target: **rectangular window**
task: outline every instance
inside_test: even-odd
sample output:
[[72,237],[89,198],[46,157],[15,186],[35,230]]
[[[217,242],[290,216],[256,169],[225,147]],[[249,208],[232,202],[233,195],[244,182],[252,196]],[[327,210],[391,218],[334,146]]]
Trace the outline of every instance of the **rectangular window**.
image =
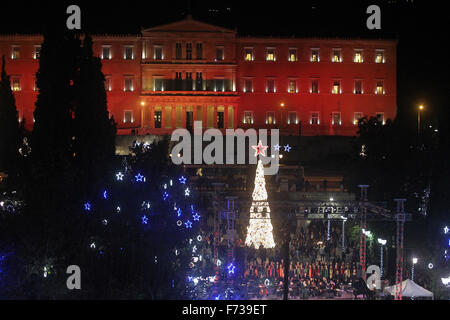
[[207,111],[207,127],[209,128],[213,128],[214,124],[214,106],[208,106]]
[[335,80],[334,82],[333,80],[332,93],[333,94],[339,94],[341,93],[341,89],[340,80]]
[[251,79],[245,79],[244,82],[244,92],[253,92],[253,80]]
[[224,84],[224,79],[215,79],[215,91],[219,92],[223,92],[225,91]]
[[134,91],[133,77],[126,77],[124,81],[124,91]]
[[20,47],[18,46],[13,46],[12,49],[11,58],[14,59],[20,59]]
[[164,118],[165,124],[165,128],[171,128],[172,126],[172,107],[170,106],[166,106],[165,109],[165,120]]
[[266,81],[266,92],[269,93],[274,93],[276,91],[275,86],[275,80],[273,79],[269,79],[267,80]]
[[133,111],[127,111],[129,110],[125,111],[124,112],[124,123],[132,123],[134,122],[133,115]]
[[318,92],[319,94],[319,80],[317,79],[315,79],[311,81],[311,93],[317,94]]
[[217,109],[217,128],[222,129],[224,128],[224,122],[225,118],[224,111],[224,107],[220,106]]
[[297,113],[295,112],[289,112],[288,117],[288,124],[298,124],[297,115]]
[[361,94],[363,93],[362,86],[362,80],[355,80],[354,85],[354,94]]
[[192,43],[186,43],[186,60],[192,60]]
[[297,49],[293,48],[289,49],[289,54],[288,61],[293,62],[297,61]]
[[17,92],[17,91],[21,91],[20,78],[18,77],[13,77],[11,81],[11,87],[12,91]]
[[197,43],[196,46],[196,56],[197,60],[202,60],[203,58],[203,48],[202,43]]
[[320,49],[311,49],[311,59],[310,57],[311,62],[318,62],[320,61],[319,50]]
[[297,81],[295,80],[289,80],[289,84],[288,91],[290,93],[296,93],[297,91]]
[[181,106],[177,106],[176,109],[176,127],[178,128],[182,128],[183,124],[183,107]]
[[222,47],[216,47],[216,61],[223,61],[224,59],[224,48]]
[[124,49],[124,59],[126,60],[130,60],[134,59],[133,46],[125,46]]
[[162,120],[162,111],[160,110],[155,110],[154,113],[154,127],[157,128],[161,128]]
[[313,125],[319,125],[320,123],[319,117],[319,113],[317,112],[313,112],[311,113],[311,117],[310,124]]
[[333,49],[332,58],[332,62],[336,62],[337,63],[342,62],[341,51],[341,49]]
[[341,113],[339,112],[333,112],[332,115],[332,124],[335,125],[339,125],[343,124],[341,122]]
[[154,49],[154,59],[157,60],[162,60],[163,58],[163,50],[162,46],[155,46]]
[[363,61],[363,57],[362,50],[358,49],[357,48],[354,52],[354,62],[357,63],[362,63]]
[[106,75],[105,78],[105,90],[107,91],[111,91],[112,89],[111,77],[110,75]]
[[196,109],[196,121],[202,121],[203,117],[203,110],[202,106],[197,106]]
[[196,75],[195,86],[195,90],[199,91],[203,90],[203,85],[202,72],[197,72]]
[[359,120],[362,118],[362,113],[360,112],[355,112],[354,115],[353,123],[354,125],[358,125]]
[[245,55],[244,57],[245,61],[253,61],[254,59],[253,52],[253,48],[246,48],[245,51]]
[[182,44],[180,43],[176,43],[176,59],[180,60],[181,58],[182,60]]
[[275,119],[274,112],[267,112],[266,117],[266,124],[273,125],[271,124],[275,124]]
[[378,50],[376,50],[375,61],[375,63],[385,63],[384,52],[384,50],[380,49]]
[[101,58],[105,60],[107,60],[111,59],[111,46],[107,45],[109,46],[102,46],[102,53]]
[[244,118],[243,120],[244,124],[253,124],[253,112],[251,111],[245,111],[244,114]]
[[266,61],[276,61],[275,53],[275,49],[273,48],[267,48],[266,59]]
[[375,93],[380,95],[384,94],[384,90],[383,81],[377,81],[376,89]]
[[34,59],[38,60],[39,58],[40,60],[40,55],[41,47],[40,45],[36,45],[34,48]]
[[229,106],[228,109],[228,128],[232,129],[233,127],[234,129],[234,110],[233,106]]
[[163,79],[154,79],[154,91],[164,91],[163,83]]

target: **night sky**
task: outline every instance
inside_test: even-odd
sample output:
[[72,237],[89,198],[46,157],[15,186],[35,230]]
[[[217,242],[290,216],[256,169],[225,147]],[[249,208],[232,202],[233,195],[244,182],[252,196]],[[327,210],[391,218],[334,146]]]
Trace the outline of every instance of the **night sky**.
[[[442,1],[409,0],[361,1],[274,1],[270,2],[252,1],[245,4],[241,1],[197,1],[193,0],[173,1],[111,1],[58,1],[58,5],[52,1],[24,2],[28,4],[18,6],[16,2],[3,2],[1,6],[0,33],[39,33],[43,31],[47,23],[55,18],[66,19],[65,8],[70,4],[79,4],[82,11],[82,30],[94,33],[138,33],[142,28],[168,23],[182,19],[189,13],[196,19],[230,28],[237,28],[239,35],[284,36],[303,36],[380,38],[399,39],[397,60],[398,80],[398,101],[399,119],[408,126],[415,127],[416,107],[422,103],[429,107],[423,116],[425,121],[434,121],[447,115],[447,96],[450,91],[448,73],[450,69],[446,44],[450,29]],[[366,7],[371,4],[376,4],[381,7],[382,17],[382,30],[367,30],[366,25]],[[439,115],[437,110],[444,113]]]

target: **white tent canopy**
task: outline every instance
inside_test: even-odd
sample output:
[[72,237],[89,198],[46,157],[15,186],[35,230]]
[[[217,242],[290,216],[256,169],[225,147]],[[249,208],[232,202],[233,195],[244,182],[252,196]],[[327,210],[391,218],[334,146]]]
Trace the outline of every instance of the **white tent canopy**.
[[[406,279],[406,280],[402,282],[402,296],[407,297],[429,297],[433,298],[433,293],[416,284],[416,283],[409,279]],[[384,291],[394,296],[395,296],[396,289],[396,285],[385,287]]]

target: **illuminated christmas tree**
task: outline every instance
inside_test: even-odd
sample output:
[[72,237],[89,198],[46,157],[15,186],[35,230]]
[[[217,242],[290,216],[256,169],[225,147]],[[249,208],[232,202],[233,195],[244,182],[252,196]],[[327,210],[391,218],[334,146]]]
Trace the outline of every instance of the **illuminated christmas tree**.
[[[257,250],[261,246],[265,248],[274,248],[275,246],[272,231],[273,229],[270,214],[270,209],[268,201],[268,197],[265,184],[264,172],[264,168],[261,160],[259,160],[257,166],[255,181],[255,186],[252,197],[253,199],[250,211],[250,217],[249,226],[247,230],[247,236],[245,242],[247,246],[254,246]],[[262,147],[261,141],[255,148],[256,152],[256,156],[260,154],[264,155],[264,151],[266,147]]]

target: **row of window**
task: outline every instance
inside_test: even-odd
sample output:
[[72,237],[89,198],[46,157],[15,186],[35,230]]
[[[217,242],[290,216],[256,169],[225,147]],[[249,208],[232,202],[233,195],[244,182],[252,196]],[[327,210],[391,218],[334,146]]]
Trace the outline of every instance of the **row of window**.
[[[338,63],[343,62],[343,56],[341,48],[333,48],[331,54],[331,62]],[[364,49],[354,49],[353,56],[353,63],[364,63]],[[277,61],[276,48],[270,47],[266,47],[265,60],[267,61]],[[320,48],[310,48],[310,62],[320,62]],[[253,47],[245,47],[244,60],[247,61],[255,61],[254,49]],[[374,63],[385,63],[385,56],[384,49],[376,49]],[[298,61],[297,48],[289,48],[287,60],[290,62],[294,62]]]
[[[295,124],[299,124],[299,119],[296,111],[290,111],[285,121],[286,123],[291,125]],[[277,123],[275,112],[271,111],[266,113],[265,123],[269,125],[276,125]],[[244,124],[254,124],[254,118],[253,111],[245,111],[244,116],[242,122]],[[320,121],[319,112],[310,112],[309,125],[320,125]],[[341,112],[332,112],[332,119],[331,117],[332,124],[337,126],[342,125]],[[353,119],[352,121],[353,125],[357,125],[359,120],[363,117],[363,112],[354,112]],[[376,115],[380,122],[385,123],[384,114],[383,112],[377,112]]]
[[[21,57],[21,47],[17,45],[18,46],[14,45],[11,50],[11,59],[20,59]],[[34,45],[33,55],[33,59],[37,59],[36,60],[40,58],[41,45]]]

